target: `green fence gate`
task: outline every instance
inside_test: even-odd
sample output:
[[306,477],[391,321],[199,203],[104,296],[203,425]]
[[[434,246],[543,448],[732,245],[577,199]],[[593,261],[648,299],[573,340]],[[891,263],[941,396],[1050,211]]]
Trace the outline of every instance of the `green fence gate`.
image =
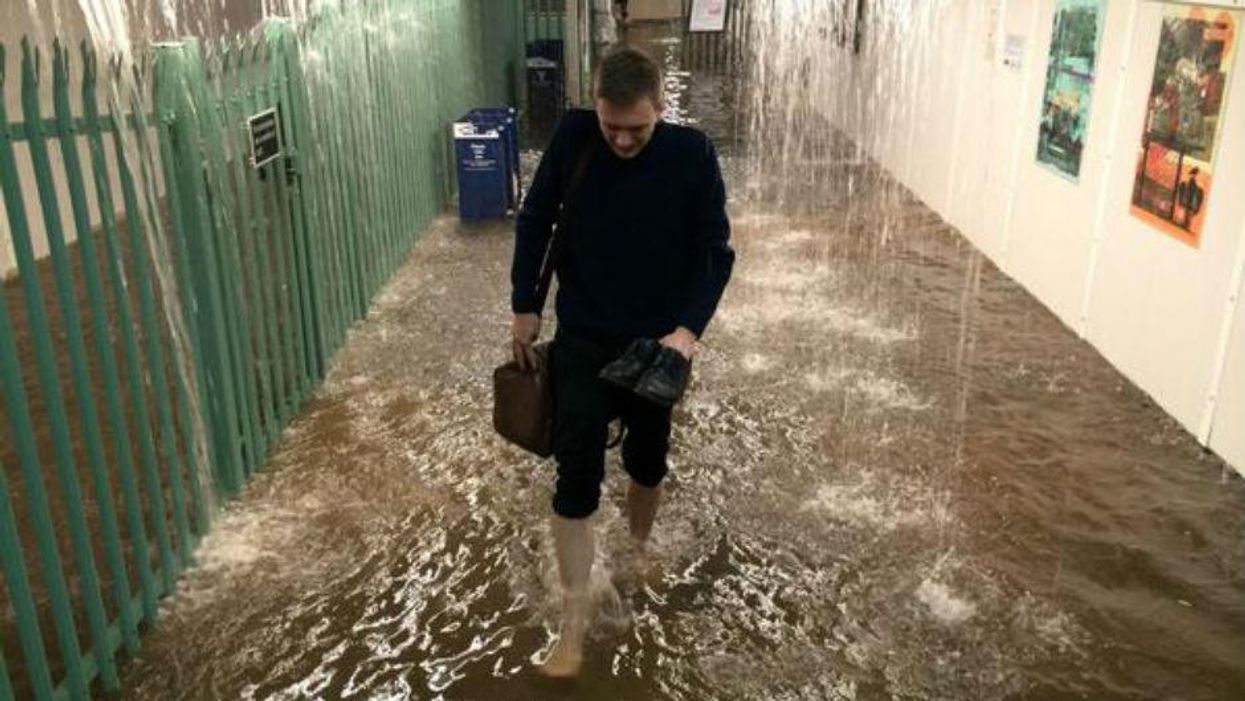
[[[208,529],[216,502],[236,494],[271,452],[282,430],[319,385],[347,333],[454,190],[448,123],[471,107],[512,102],[523,70],[524,0],[507,0],[502,12],[493,0],[378,0],[329,8],[300,24],[273,19],[248,36],[157,44],[131,64],[58,45],[49,53],[25,43],[16,57],[0,46],[0,87],[20,83],[20,116],[0,99],[0,196],[17,267],[0,302],[0,520],[0,699],[88,699],[93,688],[118,689],[118,651],[133,653]],[[282,153],[269,163],[253,163],[248,121],[266,113],[275,119]]]

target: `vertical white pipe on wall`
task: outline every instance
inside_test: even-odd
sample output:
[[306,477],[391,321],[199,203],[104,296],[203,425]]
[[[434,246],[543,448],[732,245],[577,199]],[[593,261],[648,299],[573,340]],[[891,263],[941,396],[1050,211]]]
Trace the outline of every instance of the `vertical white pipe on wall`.
[[1199,441],[1204,445],[1209,445],[1228,358],[1229,345],[1234,331],[1233,325],[1237,306],[1245,289],[1245,227],[1243,226],[1238,244],[1232,276],[1225,305],[1213,368],[1213,375],[1210,382],[1202,417],[1197,436]]
[[[1004,212],[1004,227],[1002,237],[1002,245],[999,256],[1000,261],[1006,262],[1010,246],[1021,160],[1027,141],[1022,137],[1026,133],[1028,121],[1021,119],[1017,121],[1013,138],[1014,142],[1010,169],[1007,199]],[[1026,110],[1029,105],[1030,80],[1027,75],[1033,60],[1035,42],[1034,38],[1037,30],[1040,4],[1037,0],[1030,0],[1031,12],[1020,72],[1022,83],[1020,102],[1022,110]]]
[[1124,41],[1116,71],[1116,87],[1106,148],[1103,157],[1101,179],[1091,238],[1089,257],[1083,289],[1081,308],[1076,331],[1083,340],[1088,336],[1094,284],[1102,242],[1105,238],[1109,196],[1115,152],[1118,147],[1124,107],[1127,97],[1127,73],[1135,39],[1139,2],[1129,2]]

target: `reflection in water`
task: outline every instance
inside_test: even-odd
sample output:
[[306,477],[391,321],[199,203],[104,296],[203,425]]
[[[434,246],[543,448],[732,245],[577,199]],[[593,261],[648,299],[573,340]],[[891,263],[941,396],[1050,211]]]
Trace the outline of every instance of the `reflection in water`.
[[[532,669],[552,641],[557,609],[556,571],[546,527],[552,469],[501,443],[490,431],[490,370],[505,354],[509,244],[506,225],[465,229],[444,218],[429,231],[348,342],[313,406],[291,426],[268,468],[224,514],[127,675],[128,698],[765,699],[1239,699],[1245,692],[1245,488],[1166,416],[920,203],[844,144],[826,140],[798,186],[738,156],[728,159],[739,266],[686,402],[678,411],[670,497],[653,538],[661,572],[647,578],[626,569],[622,472],[612,458],[607,495],[596,518],[601,547],[593,577],[598,620],[583,678],[572,688],[548,685]],[[711,78],[677,74],[677,108],[729,143],[730,105]]]

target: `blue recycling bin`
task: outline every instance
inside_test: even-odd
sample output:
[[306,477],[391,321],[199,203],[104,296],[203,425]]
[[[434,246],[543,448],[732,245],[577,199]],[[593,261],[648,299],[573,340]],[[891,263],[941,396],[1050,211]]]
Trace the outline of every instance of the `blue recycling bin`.
[[464,119],[474,124],[477,129],[496,129],[503,137],[506,165],[508,170],[507,195],[508,206],[512,209],[516,208],[521,196],[520,187],[521,178],[520,161],[520,148],[518,128],[518,111],[511,107],[487,107],[474,109],[468,112]]
[[457,167],[460,219],[473,221],[502,218],[506,215],[509,204],[508,192],[510,177],[510,168],[507,159],[506,137],[496,128],[478,125],[466,117],[452,124]]

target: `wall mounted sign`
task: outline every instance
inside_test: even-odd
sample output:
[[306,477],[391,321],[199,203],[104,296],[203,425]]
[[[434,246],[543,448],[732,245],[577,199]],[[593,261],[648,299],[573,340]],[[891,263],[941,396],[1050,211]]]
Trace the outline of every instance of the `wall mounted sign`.
[[251,163],[253,168],[258,169],[278,158],[282,154],[281,145],[279,115],[277,109],[273,108],[259,113],[248,119],[248,128],[251,146]]
[[1025,52],[1026,40],[1025,36],[1016,34],[1006,34],[1004,42],[1004,50],[1003,65],[1015,71],[1020,71],[1023,67],[1023,61]]

